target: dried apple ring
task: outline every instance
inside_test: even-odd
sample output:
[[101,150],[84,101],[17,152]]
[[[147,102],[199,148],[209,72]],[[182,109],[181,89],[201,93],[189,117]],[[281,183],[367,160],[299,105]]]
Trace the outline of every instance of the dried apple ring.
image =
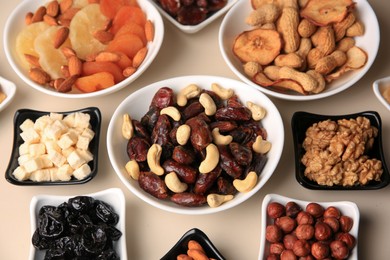
[[262,29],[259,28],[244,32],[237,36],[234,42],[233,47],[233,52],[242,62],[246,62],[253,61],[257,62],[261,65],[266,65],[272,62],[280,53],[282,45],[282,41],[279,33],[276,30]]

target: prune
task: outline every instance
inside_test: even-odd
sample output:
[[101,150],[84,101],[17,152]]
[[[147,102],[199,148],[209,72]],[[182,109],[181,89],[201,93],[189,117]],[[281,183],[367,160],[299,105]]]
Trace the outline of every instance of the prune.
[[163,114],[164,115],[160,115],[152,132],[151,137],[151,141],[152,143],[156,143],[160,145],[164,145],[168,143],[170,141],[170,137],[169,135],[172,128],[171,124],[167,115]]
[[136,120],[132,120],[133,128],[134,126],[134,131],[135,135],[139,136],[147,140],[150,140],[150,135],[148,131],[144,125],[142,125],[140,121]]
[[151,107],[141,119],[141,124],[147,129],[149,133],[151,133],[157,121],[160,114],[160,110],[159,109],[155,107]]
[[227,120],[242,121],[246,121],[251,119],[251,112],[245,107],[225,107],[221,108],[216,111],[215,118],[220,121],[221,120]]
[[179,23],[185,25],[196,25],[200,23],[205,20],[207,16],[207,12],[205,8],[194,6],[189,6],[184,8],[184,7],[179,9],[176,18]]
[[168,196],[168,190],[166,186],[164,181],[161,179],[155,174],[151,172],[141,172],[139,176],[139,186],[145,191],[155,197],[161,199],[166,199]]
[[228,179],[222,176],[220,176],[217,180],[217,189],[219,194],[228,195],[233,195],[237,193],[237,191],[233,185],[231,180]]
[[162,87],[157,91],[152,99],[150,106],[151,107],[155,107],[159,109],[166,108],[164,107],[172,106],[174,103],[174,94],[172,89],[168,87]]
[[186,118],[186,120],[196,116],[203,112],[204,112],[204,108],[200,102],[199,101],[196,101],[192,102],[184,108],[183,112],[182,113],[185,120]]
[[250,165],[250,164],[252,160],[252,150],[249,148],[240,144],[235,142],[231,142],[229,145],[230,150],[231,152],[238,164],[245,166]]
[[199,194],[206,194],[206,193],[213,185],[221,173],[222,169],[220,167],[216,167],[215,169],[210,172],[206,174],[199,174],[194,187],[194,193]]
[[191,193],[177,193],[171,196],[171,201],[172,201],[177,204],[184,206],[191,207],[195,207],[204,205],[207,201],[206,197],[204,195]]
[[150,147],[150,146],[149,142],[144,138],[135,136],[129,140],[127,146],[127,153],[130,159],[138,162],[142,162],[147,160],[147,153]]
[[189,165],[193,163],[195,160],[195,155],[194,151],[183,146],[175,146],[174,150],[173,148],[172,159],[181,164]]
[[191,166],[178,163],[176,161],[169,159],[164,162],[162,166],[163,167],[165,172],[175,172],[178,176],[180,180],[188,184],[192,184],[195,183],[197,176],[197,170]]
[[[122,235],[121,231],[112,226],[118,222],[118,216],[110,205],[102,201],[93,198],[89,196],[76,196],[63,203],[58,206],[47,205],[40,208],[38,214],[38,219],[37,228],[32,237],[32,243],[35,248],[39,250],[46,250],[44,259],[118,259],[118,256],[113,248],[113,241],[118,241]],[[104,216],[99,218],[98,216]]]
[[212,135],[207,123],[203,119],[198,116],[190,119],[186,121],[186,124],[190,126],[191,130],[190,138],[192,146],[193,146],[195,150],[200,151],[207,147],[206,146],[212,142]]
[[181,5],[180,4],[180,0],[158,0],[158,1],[161,5],[164,10],[170,14],[174,16],[176,16],[179,9]]
[[218,148],[220,156],[220,160],[219,164],[220,166],[227,174],[235,179],[240,177],[242,175],[243,171],[239,164],[237,162],[234,158],[229,149],[225,146],[219,145]]

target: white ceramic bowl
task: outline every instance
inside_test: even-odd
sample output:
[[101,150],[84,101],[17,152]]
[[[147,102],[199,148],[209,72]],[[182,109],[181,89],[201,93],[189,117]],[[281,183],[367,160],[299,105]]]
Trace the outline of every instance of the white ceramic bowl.
[[[222,77],[198,75],[173,78],[154,83],[139,90],[130,95],[119,105],[111,118],[108,128],[107,139],[107,147],[110,161],[118,176],[127,188],[131,191],[138,197],[147,203],[161,209],[171,212],[182,214],[188,214],[197,215],[217,212],[231,208],[243,202],[248,199],[258,191],[266,183],[273,173],[280,159],[284,144],[284,131],[282,119],[278,110],[269,98],[259,91],[239,81]],[[180,206],[168,200],[160,200],[148,194],[140,188],[137,181],[130,178],[125,169],[125,165],[129,160],[127,153],[127,142],[122,136],[121,131],[123,114],[128,113],[134,119],[140,120],[141,118],[148,110],[151,99],[159,88],[166,86],[171,87],[175,92],[193,82],[203,89],[211,89],[211,84],[216,83],[226,88],[232,88],[241,100],[242,102],[251,101],[257,104],[261,104],[267,110],[267,116],[261,121],[268,134],[267,138],[272,144],[272,148],[267,154],[267,161],[256,185],[252,190],[246,193],[238,193],[233,200],[227,202],[216,208],[212,208],[207,205],[200,207],[186,207]]]
[[[264,198],[262,204],[261,213],[260,250],[258,259],[261,260],[265,259],[268,254],[269,246],[269,242],[265,238],[266,226],[273,223],[273,220],[267,216],[267,207],[269,203],[273,202],[277,202],[283,205],[290,201],[293,201],[299,205],[303,210],[306,206],[306,205],[314,201],[309,201],[299,200],[292,198],[276,194],[267,194]],[[350,253],[348,259],[353,260],[358,260],[358,233],[360,217],[359,209],[355,203],[348,201],[335,201],[333,202],[315,202],[326,208],[330,206],[334,206],[340,210],[341,214],[351,217],[353,220],[353,226],[349,233],[354,236],[356,240],[356,244]]]
[[14,97],[16,92],[16,85],[12,82],[2,77],[0,77],[0,89],[6,96],[6,97],[0,104],[0,111],[1,111],[7,107],[10,104]]
[[322,92],[318,94],[304,95],[292,93],[283,93],[275,91],[270,88],[266,88],[256,84],[244,73],[242,64],[232,52],[232,48],[235,38],[244,31],[252,28],[244,22],[252,9],[250,1],[240,1],[228,11],[222,22],[219,33],[219,42],[220,50],[225,61],[231,70],[244,82],[255,87],[268,95],[283,99],[300,101],[320,99],[336,94],[352,86],[365,75],[373,63],[376,57],[378,51],[380,40],[379,26],[377,18],[372,8],[367,0],[356,0],[356,11],[358,19],[364,23],[365,29],[365,34],[360,37],[355,37],[356,45],[366,51],[368,55],[368,60],[363,68],[355,71],[351,71],[345,74],[341,77],[333,82],[327,85],[326,89]]
[[238,0],[227,0],[227,4],[222,8],[206,19],[202,22],[196,25],[184,25],[180,23],[165,11],[156,1],[157,0],[150,0],[150,2],[156,6],[156,7],[165,18],[174,25],[180,30],[186,33],[192,34],[197,32],[201,30],[210,24],[230,9]]
[[[387,101],[386,100],[383,95],[384,91],[387,89],[390,89],[390,77],[384,77],[386,78],[379,79],[373,82],[373,90],[375,95],[382,104],[390,111],[390,103]],[[388,91],[390,90],[386,90]]]
[[26,26],[25,23],[24,18],[27,12],[33,12],[40,6],[51,1],[47,0],[25,0],[20,3],[13,11],[8,18],[4,28],[3,39],[3,43],[7,59],[13,69],[17,74],[26,84],[46,94],[66,98],[87,98],[106,95],[117,91],[127,86],[138,78],[151,64],[157,55],[163,42],[164,32],[164,26],[161,15],[155,7],[147,0],[138,0],[139,5],[145,13],[148,19],[153,22],[155,29],[154,41],[148,43],[148,52],[144,61],[134,74],[113,86],[99,91],[88,93],[83,93],[74,88],[71,92],[65,93],[60,93],[55,90],[38,84],[31,80],[28,74],[28,70],[21,62],[14,47],[18,33]]
[[[112,188],[89,194],[83,194],[86,196],[90,196],[96,199],[101,200],[107,203],[112,206],[115,211],[119,216],[119,220],[116,226],[116,228],[122,232],[122,235],[118,241],[114,242],[114,248],[118,256],[122,259],[127,259],[127,255],[125,227],[126,218],[125,199],[124,195],[121,189],[117,188]],[[30,203],[30,212],[31,232],[31,236],[33,235],[37,227],[37,217],[39,210],[42,206],[49,205],[57,206],[71,198],[76,196],[80,196],[80,194],[76,194],[67,196],[43,195],[37,195],[33,197]],[[29,260],[37,260],[44,259],[44,250],[36,250],[31,243],[30,250]]]

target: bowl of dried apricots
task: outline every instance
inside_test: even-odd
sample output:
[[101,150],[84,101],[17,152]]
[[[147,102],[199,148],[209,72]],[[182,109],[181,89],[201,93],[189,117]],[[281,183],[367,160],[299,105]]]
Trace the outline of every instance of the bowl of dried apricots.
[[44,0],[38,1],[28,0],[20,3],[10,15],[6,23],[3,37],[6,56],[12,68],[25,83],[42,92],[50,95],[68,98],[80,98],[100,96],[115,92],[125,87],[138,78],[150,65],[158,53],[164,37],[164,26],[161,16],[155,7],[146,0],[102,0],[95,3],[85,0]]
[[220,50],[225,61],[232,71],[243,81],[268,95],[283,99],[300,101],[324,98],[338,93],[352,86],[366,74],[376,57],[380,43],[379,25],[374,11],[366,0],[320,1],[322,0],[291,1],[245,0],[238,3],[229,10],[222,22],[219,33]]

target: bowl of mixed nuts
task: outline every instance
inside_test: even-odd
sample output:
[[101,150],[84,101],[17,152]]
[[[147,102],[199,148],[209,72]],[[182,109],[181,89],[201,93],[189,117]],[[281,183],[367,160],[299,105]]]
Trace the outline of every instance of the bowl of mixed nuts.
[[384,152],[382,146],[382,125],[380,115],[374,111],[367,111],[345,115],[321,115],[299,111],[294,113],[291,122],[294,143],[296,176],[297,181],[303,186],[309,189],[332,190],[365,190],[380,189],[386,187],[390,182],[390,177],[388,169],[386,165]]
[[273,173],[279,161],[284,145],[284,128],[279,112],[273,103],[262,93],[239,81],[215,76],[194,75],[173,78],[154,83],[135,92],[126,98],[118,107],[110,120],[107,136],[107,147],[110,161],[118,176],[128,189],[145,202],[163,210],[181,214],[209,214],[232,208],[248,199],[264,186]]
[[300,101],[324,98],[338,93],[352,86],[366,74],[376,57],[380,41],[379,26],[375,13],[367,1],[363,0],[324,1],[318,0],[300,1],[298,5],[296,1],[280,1],[246,0],[238,3],[229,10],[222,22],[219,33],[219,44],[223,58],[232,71],[244,82],[255,87],[268,95],[283,99]]
[[44,93],[55,96],[69,98],[85,98],[105,95],[122,89],[138,78],[151,64],[159,51],[164,37],[164,27],[161,15],[155,7],[147,0],[137,0],[127,1],[120,5],[114,4],[118,1],[106,0],[95,3],[80,0],[50,1],[43,0],[39,1],[28,0],[21,2],[15,10],[9,16],[5,25],[3,37],[6,56],[12,68],[25,83]]

